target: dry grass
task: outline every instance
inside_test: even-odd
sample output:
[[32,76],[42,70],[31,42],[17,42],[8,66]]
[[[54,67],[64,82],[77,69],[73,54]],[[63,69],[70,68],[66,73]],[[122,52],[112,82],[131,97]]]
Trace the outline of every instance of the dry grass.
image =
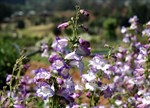
[[27,29],[19,30],[20,35],[21,34],[27,36],[34,36],[32,37],[36,36],[34,37],[40,37],[46,35],[50,33],[53,26],[53,24],[48,24],[46,25],[32,26],[25,28]]

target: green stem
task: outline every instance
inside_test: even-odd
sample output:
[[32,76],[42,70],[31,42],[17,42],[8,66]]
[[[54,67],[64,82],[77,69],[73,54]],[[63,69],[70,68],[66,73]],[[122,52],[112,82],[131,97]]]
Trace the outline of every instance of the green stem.
[[90,107],[95,106],[94,93],[95,92],[91,92],[90,103]]
[[[13,82],[14,78],[16,78],[14,77],[15,71],[17,71],[18,70],[17,78],[20,78],[21,69],[22,69],[22,60],[25,58],[25,56],[21,56],[19,59],[17,59],[15,64],[13,68],[13,71],[12,71],[12,77],[10,81],[9,87],[10,87],[10,96],[9,96],[9,100],[10,100],[10,106],[13,105],[12,91],[13,91],[12,81]],[[20,67],[18,68],[18,66]],[[17,83],[15,85],[17,85]],[[18,69],[19,69],[19,70]],[[19,81],[19,80],[18,80]]]
[[74,17],[73,18],[72,24],[73,22],[72,27],[73,25],[73,36],[75,40],[77,37],[78,32],[77,34],[78,30],[78,23],[79,15],[80,7],[78,6],[76,6],[76,13]]

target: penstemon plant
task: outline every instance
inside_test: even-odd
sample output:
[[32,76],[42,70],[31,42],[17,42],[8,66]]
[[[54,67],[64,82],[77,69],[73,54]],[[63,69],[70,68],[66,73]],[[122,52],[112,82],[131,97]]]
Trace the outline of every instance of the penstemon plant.
[[[91,54],[90,42],[87,41],[78,36],[78,29],[82,27],[85,31],[88,29],[82,25],[84,24],[79,24],[79,16],[82,15],[89,16],[89,14],[86,10],[82,9],[78,6],[76,6],[76,11],[75,16],[71,17],[70,21],[58,25],[58,29],[67,29],[67,27],[72,27],[73,33],[71,38],[57,36],[53,43],[49,46],[46,42],[42,44],[41,49],[44,52],[40,55],[43,57],[48,57],[48,61],[51,63],[48,69],[42,68],[31,71],[35,74],[34,78],[30,78],[27,76],[21,76],[20,73],[23,66],[22,61],[26,56],[22,56],[17,61],[14,67],[13,73],[18,70],[18,73],[16,77],[12,74],[13,75],[8,75],[7,80],[9,86],[9,90],[2,91],[0,95],[0,104],[3,108],[7,107],[24,108],[38,107],[49,108],[149,108],[150,106],[150,65],[150,43],[149,45],[150,37],[150,21],[143,26],[144,30],[140,32],[137,15],[129,19],[130,27],[122,27],[121,31],[124,35],[123,41],[126,45],[114,48],[114,47],[107,45],[104,46],[110,48],[109,54],[104,55],[94,54],[94,56],[90,56]],[[78,81],[74,81],[71,71],[75,69],[76,67],[80,73]],[[88,70],[84,70],[84,61],[83,61],[86,56],[89,59]],[[102,97],[107,100],[107,104],[104,105],[100,98]],[[17,78],[15,85],[11,85],[15,77]],[[144,38],[147,41],[141,42],[140,38]],[[109,81],[102,81],[106,79]],[[52,48],[51,52],[48,51]],[[86,99],[88,101],[83,101]]]

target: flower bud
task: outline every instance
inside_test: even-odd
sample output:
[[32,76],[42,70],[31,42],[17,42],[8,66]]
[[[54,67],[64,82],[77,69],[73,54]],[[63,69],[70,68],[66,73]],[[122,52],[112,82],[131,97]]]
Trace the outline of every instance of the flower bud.
[[25,108],[25,106],[23,105],[16,104],[12,106],[15,108]]
[[69,26],[69,22],[65,22],[63,23],[58,25],[57,28],[60,29],[65,29]]
[[81,9],[80,11],[81,15],[82,13],[83,15],[88,17],[89,16],[89,12],[88,12],[83,9]]

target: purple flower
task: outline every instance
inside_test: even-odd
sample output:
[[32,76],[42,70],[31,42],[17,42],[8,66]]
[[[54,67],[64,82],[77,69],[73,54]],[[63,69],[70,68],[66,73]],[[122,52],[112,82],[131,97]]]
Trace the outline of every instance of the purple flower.
[[72,95],[71,93],[71,97],[74,99],[79,98],[81,94],[77,93],[73,93]]
[[61,78],[57,77],[57,83],[60,85],[62,85],[64,82]]
[[47,43],[42,43],[41,45],[41,49],[42,51],[46,49],[50,49],[49,48]]
[[50,72],[45,69],[39,69],[39,71],[38,69],[35,77],[34,78],[35,83],[36,82],[43,81],[50,79],[51,75]]
[[126,77],[124,78],[125,82],[125,86],[127,89],[128,90],[132,90],[135,84],[134,80],[131,78]]
[[144,55],[145,57],[147,55],[148,51],[148,49],[142,46],[139,48],[140,53]]
[[89,61],[90,70],[89,71],[93,72],[97,72],[98,70],[102,70],[105,74],[109,75],[111,72],[110,73],[109,69],[111,66],[111,65],[107,63],[107,61],[102,57],[104,56],[98,55],[97,55],[93,57],[93,59]]
[[57,28],[60,29],[64,29],[68,27],[69,26],[69,22],[65,22],[63,23],[58,25]]
[[150,37],[150,28],[148,28],[142,31],[142,36],[145,36]]
[[43,99],[47,99],[48,97],[52,97],[54,94],[54,86],[53,85],[51,86],[47,84],[43,83],[45,84],[43,84],[37,89],[36,93],[38,97],[42,97]]
[[132,35],[128,33],[126,33],[123,39],[123,42],[128,43],[132,40],[133,40],[133,41],[137,39],[134,39]]
[[50,63],[53,63],[56,59],[60,59],[61,58],[57,55],[59,54],[53,53],[49,56],[49,59],[48,59]]
[[81,46],[89,48],[90,46],[90,42],[82,39],[79,39],[79,42]]
[[82,61],[80,60],[81,61],[74,60],[69,63],[71,66],[76,66],[79,70],[82,75],[83,68],[84,70],[84,65]]
[[70,67],[69,66],[65,66],[60,70],[58,71],[58,75],[62,76],[64,79],[68,78],[69,77],[69,73]]
[[116,86],[111,86],[113,87],[109,86],[104,90],[104,96],[105,98],[109,98],[113,95],[114,91],[114,87]]
[[92,93],[88,91],[86,94],[87,97],[90,98],[91,94]]
[[8,83],[11,81],[12,77],[12,75],[8,74],[6,80],[7,84]]
[[134,16],[129,19],[129,23],[134,23],[138,21],[138,17],[136,16]]
[[91,51],[90,44],[88,41],[81,39],[79,39],[79,46],[76,52],[78,55],[85,56],[89,56],[90,54],[90,49]]
[[80,55],[77,55],[75,51],[74,51],[70,53],[65,56],[66,61],[67,60],[71,60],[69,64],[69,65],[74,66],[76,66],[80,71],[81,73],[83,71],[84,65],[82,61],[81,60],[82,57],[78,56]]
[[23,105],[16,104],[12,106],[15,108],[25,108],[25,106]]
[[[57,58],[53,60],[52,59],[53,63],[51,64],[51,68],[53,72],[53,73],[57,73],[60,77],[61,76],[66,79],[67,77],[68,79],[69,75],[70,66],[68,66],[62,58]],[[54,58],[55,58],[55,57],[54,56]]]
[[64,48],[68,45],[68,40],[64,38],[62,39],[61,39],[58,37],[56,37],[56,40],[52,43],[51,47],[56,51],[62,53],[64,52]]
[[75,51],[74,51],[70,53],[65,56],[65,59],[70,60],[81,60],[81,57],[77,55]]
[[95,74],[92,72],[87,73],[89,74],[83,74],[82,77],[82,82],[85,83],[85,88],[91,91],[94,91],[98,86],[96,82],[97,79]]
[[98,82],[97,82],[99,87],[103,86],[102,85],[102,83],[100,79],[98,77]]
[[88,12],[83,9],[81,9],[80,11],[81,15],[82,13],[83,15],[88,17],[89,16],[89,12]]
[[75,100],[71,97],[72,95],[75,91],[74,82],[73,82],[71,77],[69,78],[64,80],[64,84],[63,84],[61,89],[59,89],[57,95],[62,96],[67,100],[70,102],[74,101]]
[[131,24],[130,29],[132,30],[136,30],[138,27],[136,22],[132,23]]
[[61,70],[65,65],[65,63],[63,59],[59,58],[57,59],[55,59],[55,60],[51,65],[52,70]]
[[48,57],[49,55],[48,51],[49,49],[48,44],[46,43],[42,43],[41,46],[41,50],[43,51],[41,55],[43,57]]
[[64,86],[63,86],[69,94],[72,94],[75,90],[75,86],[73,80],[72,82],[72,78],[67,78],[69,79],[65,79],[64,82]]
[[29,76],[22,76],[20,80],[21,85],[27,85],[32,83],[33,82],[32,79],[29,78]]
[[97,80],[96,79],[96,75],[94,73],[90,72],[86,74],[84,74],[82,75],[82,79],[87,81],[90,82]]

